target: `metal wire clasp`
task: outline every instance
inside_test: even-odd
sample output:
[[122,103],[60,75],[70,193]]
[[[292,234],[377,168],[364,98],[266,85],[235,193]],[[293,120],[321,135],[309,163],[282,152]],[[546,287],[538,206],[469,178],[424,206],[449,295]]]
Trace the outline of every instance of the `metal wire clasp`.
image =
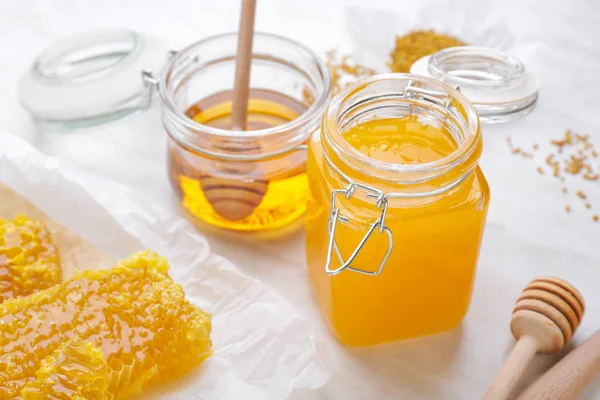
[[[158,77],[154,73],[154,72],[146,69],[142,69],[141,74],[142,81],[147,91],[143,100],[142,99],[141,108],[145,109],[149,108],[152,104],[153,98],[160,81]],[[174,57],[178,52],[174,50],[170,50],[167,55],[167,59],[169,60]]]
[[[345,190],[333,190],[331,194],[330,207],[330,215],[328,219],[328,228],[329,240],[327,257],[325,270],[328,275],[336,275],[346,269],[359,273],[372,276],[380,275],[393,249],[393,235],[391,231],[385,224],[385,220],[388,204],[387,198],[382,191],[357,183],[350,183]],[[337,224],[340,219],[344,223],[349,222],[349,218],[341,215],[339,207],[335,208],[335,199],[337,195],[343,194],[347,200],[351,199],[355,194],[357,188],[367,191],[367,197],[376,199],[376,208],[382,210],[380,217],[375,221],[371,225],[348,259],[344,261],[336,242],[335,237]],[[358,255],[370,237],[377,228],[379,234],[386,233],[388,238],[388,248],[382,259],[377,271],[369,271],[351,267],[351,264]],[[335,251],[341,265],[335,269],[331,269],[332,254]]]

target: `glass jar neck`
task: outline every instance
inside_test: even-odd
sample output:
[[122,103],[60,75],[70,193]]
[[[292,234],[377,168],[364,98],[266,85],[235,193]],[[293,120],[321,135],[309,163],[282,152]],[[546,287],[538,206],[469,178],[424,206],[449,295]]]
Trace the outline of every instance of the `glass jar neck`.
[[[284,124],[256,130],[240,131],[221,129],[197,122],[185,114],[192,103],[233,89],[235,60],[237,48],[237,33],[230,33],[214,36],[195,43],[180,51],[171,60],[161,78],[159,86],[161,102],[162,118],[171,138],[184,147],[210,157],[241,161],[274,157],[303,145],[311,134],[317,129],[330,96],[330,80],[327,67],[317,55],[303,45],[286,38],[271,34],[256,32],[254,36],[250,83],[251,89],[258,89],[289,97],[306,105],[306,110],[297,117]],[[215,143],[226,144],[215,147]],[[260,151],[256,152],[258,142]]]
[[[458,91],[436,80],[415,75],[403,74],[385,74],[360,80],[339,93],[328,106],[323,120],[322,139],[325,165],[341,189],[352,183],[371,187],[385,194],[395,193],[399,197],[417,197],[432,196],[446,192],[461,183],[476,167],[482,151],[482,145],[479,121],[476,111],[467,99]],[[371,120],[395,118],[401,118],[414,115],[423,123],[441,127],[449,133],[456,144],[456,149],[447,156],[431,162],[419,164],[394,164],[371,158],[355,149],[344,139],[344,133],[354,126]]]

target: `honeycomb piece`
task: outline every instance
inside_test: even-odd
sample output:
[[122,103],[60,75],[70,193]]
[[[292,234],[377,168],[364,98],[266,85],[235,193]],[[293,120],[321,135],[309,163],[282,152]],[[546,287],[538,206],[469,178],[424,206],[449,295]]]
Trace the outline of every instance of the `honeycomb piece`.
[[23,216],[17,216],[12,222],[0,218],[0,302],[15,297],[28,295],[50,287],[61,281],[62,271],[60,266],[58,251],[52,241],[51,236],[44,223],[37,220],[31,220]]
[[42,361],[41,365],[35,376],[35,380],[26,385],[21,392],[22,400],[43,400],[47,399],[66,400],[112,400],[113,396],[108,389],[108,365],[101,350],[89,342],[83,342],[77,337],[60,345],[54,353]]
[[136,393],[149,384],[171,380],[183,375],[211,354],[211,316],[187,301],[182,287],[169,279],[167,260],[148,250],[131,256],[110,270],[86,271],[71,279],[30,296],[8,300],[0,305],[0,399],[14,399],[26,384],[32,381],[43,359],[50,355],[63,343],[74,337],[93,344],[102,350],[109,367],[108,382],[109,390],[117,399],[125,398]]

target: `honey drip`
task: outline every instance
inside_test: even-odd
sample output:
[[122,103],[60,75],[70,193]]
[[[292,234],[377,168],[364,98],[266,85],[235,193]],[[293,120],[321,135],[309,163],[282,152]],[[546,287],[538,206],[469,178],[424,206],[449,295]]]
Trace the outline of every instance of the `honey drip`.
[[[167,260],[146,250],[131,256],[110,270],[96,271],[88,270],[69,280],[29,296],[8,300],[0,305],[0,399],[14,399],[19,397],[24,387],[30,383],[29,389],[45,385],[38,380],[48,374],[43,369],[53,362],[42,363],[60,347],[74,338],[96,346],[103,354],[108,366],[107,380],[109,392],[117,398],[127,398],[153,383],[168,381],[183,375],[211,354],[211,320],[209,315],[187,301],[183,289],[169,278]],[[84,379],[79,370],[65,369],[65,381]],[[59,358],[78,350],[64,348],[58,350]]]
[[[211,225],[238,231],[260,231],[280,228],[301,217],[305,213],[308,184],[304,163],[299,163],[298,167],[279,173],[266,173],[261,177],[261,169],[265,168],[264,164],[222,163],[220,169],[213,167],[210,172],[205,171],[202,164],[208,162],[201,155],[172,144],[169,151],[169,173],[172,184],[181,197],[182,204],[192,215]],[[300,101],[266,90],[252,89],[250,93],[248,120],[248,130],[258,130],[282,125],[296,118],[307,109]],[[200,101],[188,109],[186,114],[194,120],[208,126],[223,129],[231,129],[231,92],[223,92]],[[261,178],[237,180],[230,178],[232,171],[236,171],[242,175],[250,174]],[[255,146],[256,153],[260,152],[260,145],[258,137]],[[267,162],[277,164],[278,158]]]
[[60,282],[62,274],[57,247],[53,243],[50,233],[42,221],[31,220],[23,216],[17,216],[12,222],[0,218],[0,303],[4,300],[20,296],[25,296],[50,287]]

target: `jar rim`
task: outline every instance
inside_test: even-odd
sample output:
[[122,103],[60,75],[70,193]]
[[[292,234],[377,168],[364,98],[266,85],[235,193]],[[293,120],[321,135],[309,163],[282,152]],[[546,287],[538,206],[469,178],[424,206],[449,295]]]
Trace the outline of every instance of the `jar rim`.
[[[328,135],[329,142],[339,155],[342,154],[350,158],[351,164],[365,164],[375,169],[394,173],[426,173],[455,167],[470,156],[475,150],[481,139],[480,123],[478,114],[470,101],[458,90],[449,86],[438,80],[419,75],[400,73],[388,73],[362,78],[342,89],[332,100],[325,111],[324,120],[324,134]],[[437,86],[459,102],[465,111],[468,134],[462,142],[458,144],[457,148],[449,154],[439,159],[430,162],[417,164],[399,164],[382,161],[368,156],[351,146],[342,136],[337,126],[338,122],[338,113],[344,102],[353,95],[358,93],[372,84],[384,81],[418,81]]]
[[260,37],[278,40],[306,52],[315,63],[323,79],[323,87],[325,88],[305,112],[294,119],[281,125],[257,130],[239,131],[216,128],[198,122],[190,118],[175,105],[172,94],[167,90],[167,78],[174,65],[184,57],[197,46],[219,39],[237,37],[238,33],[234,31],[211,36],[192,43],[181,50],[167,63],[159,79],[159,93],[163,103],[178,123],[191,130],[200,130],[209,135],[233,138],[251,138],[272,136],[283,131],[292,131],[298,129],[313,119],[315,114],[325,106],[330,94],[330,77],[328,68],[320,57],[308,47],[298,42],[280,35],[263,32],[254,32],[255,38]]

